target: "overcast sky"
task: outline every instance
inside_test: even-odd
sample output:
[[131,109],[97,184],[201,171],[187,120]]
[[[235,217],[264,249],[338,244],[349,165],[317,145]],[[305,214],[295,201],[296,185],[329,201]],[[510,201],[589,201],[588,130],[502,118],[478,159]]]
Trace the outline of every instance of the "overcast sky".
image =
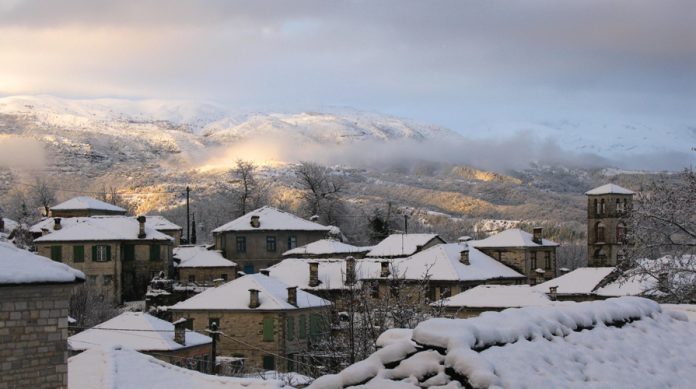
[[672,122],[690,125],[696,122],[696,0],[462,1],[171,1],[38,1],[0,0],[0,95],[45,94],[72,97],[182,98],[214,101],[242,109],[271,110],[317,109],[323,106],[344,106],[393,114],[458,129],[475,122],[534,120],[593,117]]

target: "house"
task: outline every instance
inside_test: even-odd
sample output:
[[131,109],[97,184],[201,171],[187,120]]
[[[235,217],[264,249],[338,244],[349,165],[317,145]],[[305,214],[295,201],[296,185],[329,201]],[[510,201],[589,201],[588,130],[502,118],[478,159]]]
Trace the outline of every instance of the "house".
[[0,388],[66,388],[68,383],[67,370],[68,307],[71,294],[76,284],[83,282],[85,277],[83,273],[66,265],[55,262],[16,247],[6,242],[0,242],[0,344]]
[[446,243],[436,234],[392,234],[380,242],[369,251],[366,256],[370,258],[396,258],[409,256],[438,244]]
[[174,319],[185,318],[190,324],[190,328],[197,331],[203,331],[215,323],[223,333],[217,346],[218,355],[244,359],[246,368],[285,371],[297,371],[305,353],[309,350],[310,342],[321,340],[325,331],[324,327],[330,306],[330,302],[277,280],[262,274],[252,274],[243,276],[218,287],[211,288],[187,300],[169,307]]
[[554,298],[563,301],[567,300],[574,301],[583,301],[600,299],[604,298],[595,293],[600,287],[618,278],[619,274],[616,268],[612,267],[581,267],[574,270],[563,275],[540,284],[535,285],[533,289],[541,293],[554,294]]
[[284,258],[344,258],[348,256],[351,256],[355,258],[363,258],[374,247],[361,247],[352,245],[333,239],[322,239],[287,251],[282,254]]
[[520,229],[509,229],[482,240],[467,242],[472,246],[501,262],[527,277],[531,285],[556,277],[556,250],[558,243],[542,238],[543,228],[534,228],[532,235]]
[[408,289],[421,288],[425,282],[427,289],[427,299],[431,302],[459,293],[464,290],[483,284],[517,284],[525,282],[526,277],[507,266],[495,260],[476,248],[463,243],[450,243],[431,246],[405,258],[397,258],[390,260],[382,260],[382,265],[379,277],[374,280],[379,283],[379,291],[378,298],[384,298],[389,294],[395,297],[400,294],[405,296],[409,294],[415,295],[418,293],[410,293]]
[[60,218],[55,218],[53,231],[33,240],[39,254],[59,262],[63,262],[84,272],[87,276],[88,285],[99,289],[104,297],[118,302],[143,299],[149,282],[154,276],[162,272],[166,275],[171,274],[173,269],[172,256],[173,238],[147,226],[145,217],[96,216],[90,217],[65,219],[71,222],[63,226]]
[[257,378],[242,378],[217,376],[206,374],[175,366],[153,357],[124,347],[115,346],[111,348],[92,348],[70,358],[68,362],[69,382],[70,389],[94,389],[107,387],[123,389],[139,388],[158,389],[192,388],[199,389],[276,389],[289,388],[285,383],[279,380]]
[[174,239],[174,245],[177,246],[181,244],[181,239],[182,235],[183,227],[180,226],[170,221],[164,217],[159,215],[145,215],[147,219],[146,224],[156,230],[170,236]]
[[218,250],[214,250],[208,249],[204,246],[182,246],[174,248],[173,252],[175,269],[179,282],[184,283],[193,283],[201,285],[212,286],[215,280],[220,280],[223,282],[236,278],[237,268],[237,264],[223,257],[222,253]]
[[487,313],[474,318],[464,319],[435,318],[422,322],[409,335],[407,330],[382,343],[383,347],[364,360],[349,366],[337,374],[319,377],[308,388],[396,388],[413,389],[426,387],[469,388],[561,388],[584,387],[621,388],[691,388],[696,379],[696,352],[696,325],[682,313],[662,310],[658,304],[650,300],[636,297],[624,297],[610,300],[555,305],[547,307],[528,307]]
[[449,315],[460,318],[464,318],[475,317],[484,312],[491,311],[501,311],[510,308],[517,308],[533,306],[544,306],[553,304],[553,302],[545,293],[537,291],[528,285],[480,285],[455,295],[433,303],[432,305],[438,307],[442,307],[444,312]]
[[586,192],[587,200],[587,229],[588,265],[593,267],[616,266],[618,261],[624,257],[623,247],[626,243],[628,218],[632,205],[634,192],[614,184],[606,184]]
[[171,364],[207,373],[213,373],[213,357],[212,339],[208,336],[186,329],[184,323],[171,323],[143,312],[125,312],[113,318],[68,338],[68,343],[70,351],[75,354],[94,348],[111,348],[118,346],[141,352]]
[[125,215],[127,210],[118,206],[86,196],[79,196],[61,203],[50,208],[50,213],[52,217],[59,217],[63,218],[76,217],[86,217],[100,215]]
[[0,236],[9,236],[18,226],[19,228],[19,223],[11,219],[2,217],[0,215]]
[[254,273],[261,269],[274,265],[282,260],[282,253],[303,245],[326,238],[334,228],[303,219],[290,213],[266,206],[250,212],[213,230],[215,241],[215,248],[222,251],[224,257],[239,264],[244,272],[248,274]]

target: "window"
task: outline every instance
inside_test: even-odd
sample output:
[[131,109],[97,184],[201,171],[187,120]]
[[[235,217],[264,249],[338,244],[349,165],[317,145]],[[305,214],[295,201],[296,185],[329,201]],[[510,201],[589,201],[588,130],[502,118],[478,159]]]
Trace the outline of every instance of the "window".
[[620,199],[616,199],[616,212],[620,214],[624,212],[624,206],[623,208],[624,203],[622,203]]
[[322,318],[320,315],[316,314],[311,314],[310,317],[310,338],[315,339],[321,335],[323,331],[323,327]]
[[134,261],[135,259],[135,245],[130,244],[126,244],[125,246],[124,244],[124,261]]
[[160,245],[150,245],[149,248],[149,260],[152,261],[160,261],[161,259],[161,254]]
[[272,318],[264,318],[263,321],[263,341],[273,341],[274,339],[274,319]]
[[104,275],[103,278],[103,284],[104,286],[108,286],[112,285],[113,281],[113,275]]
[[600,201],[600,214],[604,215],[606,212],[605,201],[606,200],[602,199]]
[[299,316],[299,338],[301,339],[305,339],[306,337],[306,317],[304,314]]
[[269,252],[275,252],[276,250],[276,237],[274,236],[267,236],[266,239],[266,250]]
[[549,251],[544,252],[545,269],[550,270],[551,268],[551,252]]
[[95,275],[92,275],[88,276],[88,284],[92,285],[96,285],[97,281],[97,276]]
[[292,235],[293,236],[288,236],[288,246],[287,244],[288,250],[291,249],[298,247],[297,246],[297,240],[296,236]]
[[275,360],[274,356],[270,355],[264,355],[263,358],[263,369],[266,370],[275,370]]
[[618,243],[624,243],[626,240],[626,227],[624,223],[619,223],[616,228],[616,238]]
[[440,287],[440,298],[447,298],[451,297],[451,288],[447,287]]
[[228,279],[228,274],[226,273],[222,273],[220,276],[220,277],[223,281],[227,281]]
[[245,253],[246,251],[246,237],[242,236],[237,236],[236,239],[236,252],[239,253]]
[[254,274],[255,271],[254,266],[253,264],[245,264],[244,267],[244,273],[249,274]]
[[600,205],[599,204],[596,198],[594,201],[594,205],[595,213],[596,215],[600,215],[601,213]]
[[58,262],[62,262],[62,246],[51,246],[50,249],[51,255],[51,259]]
[[380,294],[379,283],[376,281],[375,281],[370,284],[370,294],[372,298],[380,298]]
[[295,321],[294,317],[290,316],[288,316],[286,320],[287,320],[287,340],[291,341],[294,340],[294,327]]
[[77,246],[73,246],[73,262],[77,263],[81,263],[84,262],[84,246],[82,245],[75,245]]
[[193,274],[189,274],[188,278],[188,282],[191,283],[195,283],[195,275]]
[[209,358],[209,357],[207,354],[202,357],[203,361],[202,368],[200,371],[200,372],[204,373],[208,372]]
[[532,251],[530,254],[530,266],[531,270],[535,270],[537,267],[537,253],[536,251]]
[[605,225],[600,222],[596,224],[595,233],[595,241],[598,242],[604,242],[605,240]]
[[286,362],[287,366],[287,372],[293,372],[295,369],[295,364],[296,354],[289,354],[288,353]]
[[192,331],[194,330],[194,319],[192,318],[187,318],[187,322],[185,324],[185,328]]
[[92,247],[92,262],[106,262],[111,260],[111,246],[107,245],[96,245]]

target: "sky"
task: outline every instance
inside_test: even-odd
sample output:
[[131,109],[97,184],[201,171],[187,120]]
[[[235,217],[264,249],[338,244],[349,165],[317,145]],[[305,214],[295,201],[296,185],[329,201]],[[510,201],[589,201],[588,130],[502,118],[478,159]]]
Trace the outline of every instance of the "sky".
[[691,0],[646,0],[408,1],[174,1],[170,0],[112,1],[79,0],[45,1],[0,0],[0,95],[41,94],[80,98],[102,97],[190,99],[215,102],[243,110],[302,110],[326,107],[348,107],[410,118],[460,131],[482,123],[585,119],[696,127],[696,2]]

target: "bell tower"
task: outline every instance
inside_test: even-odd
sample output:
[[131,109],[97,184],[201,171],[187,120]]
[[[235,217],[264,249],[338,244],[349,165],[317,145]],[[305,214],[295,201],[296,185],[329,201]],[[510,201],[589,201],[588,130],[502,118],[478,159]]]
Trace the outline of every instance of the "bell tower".
[[634,192],[614,184],[606,184],[585,193],[588,199],[587,228],[588,262],[588,266],[593,267],[616,266],[618,260],[623,256],[622,247],[625,242],[629,212],[632,208],[632,204]]

